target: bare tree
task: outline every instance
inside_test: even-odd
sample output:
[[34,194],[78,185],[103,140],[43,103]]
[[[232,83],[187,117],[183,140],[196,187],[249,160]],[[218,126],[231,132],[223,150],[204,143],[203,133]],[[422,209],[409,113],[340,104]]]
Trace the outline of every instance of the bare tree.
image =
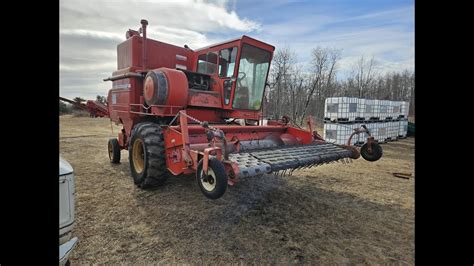
[[86,101],[84,98],[78,97],[76,97],[72,100],[74,101],[79,104],[80,104]]
[[[312,50],[312,59],[311,63],[313,72],[311,83],[303,109],[302,113],[300,117],[300,124],[303,124],[304,117],[305,117],[310,103],[315,92],[317,92],[317,99],[320,104],[322,94],[322,89],[330,86],[334,79],[335,74],[336,70],[336,65],[340,57],[340,50],[328,48],[317,47]],[[316,106],[321,106],[318,103]]]
[[288,46],[276,52],[269,77],[270,88],[265,95],[265,115],[271,115],[275,118],[279,118],[283,115],[288,115],[297,124],[303,125],[305,116],[310,114],[322,120],[324,113],[324,102],[327,97],[341,96],[410,101],[410,114],[414,115],[414,72],[406,70],[399,72],[387,73],[381,76],[376,69],[376,62],[374,58],[367,60],[362,55],[353,66],[351,73],[345,80],[336,81],[337,64],[340,59],[340,50],[329,48],[316,47],[312,52],[311,64],[296,64],[296,54]]
[[96,101],[103,104],[106,104],[107,99],[106,96],[97,95],[96,97]]
[[[277,51],[273,59],[272,65],[271,76],[272,84],[273,86],[272,93],[270,93],[270,98],[273,99],[275,104],[273,106],[269,106],[273,111],[273,116],[278,119],[282,114],[289,110],[288,101],[288,87],[291,83],[291,76],[296,60],[296,54],[288,46]],[[284,103],[285,98],[288,102]]]
[[305,77],[302,70],[302,66],[295,66],[293,67],[289,77],[288,92],[288,106],[290,109],[290,113],[292,121],[297,121],[298,115],[300,111],[301,107],[301,103],[304,96],[304,85]]
[[355,80],[358,91],[358,97],[364,97],[365,92],[373,81],[377,74],[375,70],[376,63],[373,56],[370,60],[366,60],[362,54],[360,59],[355,63],[353,67],[352,76]]

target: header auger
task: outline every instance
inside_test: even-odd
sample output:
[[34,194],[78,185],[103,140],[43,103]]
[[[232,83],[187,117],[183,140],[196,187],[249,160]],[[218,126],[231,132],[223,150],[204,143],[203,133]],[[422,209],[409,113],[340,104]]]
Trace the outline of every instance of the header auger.
[[[314,129],[312,118],[308,119],[308,131],[289,125],[288,119],[270,120],[262,126],[262,101],[274,48],[270,45],[247,36],[195,50],[186,47],[180,47],[146,38],[147,20],[141,20],[142,27],[137,31],[128,29],[125,41],[118,45],[118,70],[105,80],[112,80],[112,88],[108,94],[109,119],[124,126],[117,138],[109,140],[108,150],[111,162],[120,163],[120,150],[128,150],[131,171],[135,184],[144,189],[153,188],[163,184],[169,175],[195,174],[199,186],[206,198],[217,199],[223,195],[228,185],[234,185],[241,178],[272,173],[290,173],[295,170],[333,162],[360,158],[361,153],[358,148],[349,145],[337,145],[324,141]],[[375,142],[366,128],[354,130],[354,134],[368,133],[369,142],[361,149],[363,157],[371,161],[379,159],[382,154],[380,146]],[[246,120],[246,125],[236,124],[235,119]]]

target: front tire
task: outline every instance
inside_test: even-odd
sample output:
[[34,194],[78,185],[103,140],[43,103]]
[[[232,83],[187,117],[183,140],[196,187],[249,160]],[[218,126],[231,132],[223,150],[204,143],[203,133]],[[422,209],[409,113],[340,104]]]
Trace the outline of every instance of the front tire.
[[164,144],[164,140],[161,127],[154,123],[142,123],[136,125],[132,131],[131,138],[129,144],[129,158],[131,173],[135,184],[143,189],[152,189],[164,184],[168,177],[168,172],[166,164]]
[[117,164],[120,163],[121,155],[121,149],[117,139],[115,138],[111,138],[113,139],[109,139],[108,144],[108,152],[109,158],[111,163]]
[[221,197],[225,193],[227,186],[228,178],[223,164],[215,158],[210,158],[208,164],[208,174],[206,177],[202,169],[203,161],[201,158],[197,169],[196,176],[197,182],[202,192],[207,198],[212,199],[217,199]]

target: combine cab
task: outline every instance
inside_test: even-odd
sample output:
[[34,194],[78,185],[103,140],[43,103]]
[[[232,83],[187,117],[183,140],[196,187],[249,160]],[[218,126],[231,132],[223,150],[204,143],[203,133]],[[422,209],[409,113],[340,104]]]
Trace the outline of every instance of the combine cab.
[[[262,126],[262,101],[274,48],[270,45],[246,36],[193,51],[186,46],[180,47],[146,38],[147,21],[142,19],[140,31],[128,30],[125,41],[118,45],[118,70],[103,81],[112,81],[112,88],[108,94],[108,112],[111,120],[124,126],[117,138],[110,139],[108,145],[109,157],[112,163],[119,163],[122,148],[128,150],[131,172],[135,184],[144,189],[150,189],[162,185],[169,175],[195,174],[199,186],[206,198],[217,199],[224,194],[228,185],[233,185],[242,178],[272,173],[290,173],[295,170],[333,162],[360,158],[361,153],[366,160],[375,161],[381,157],[382,151],[365,127],[355,130],[353,135],[363,133],[368,134],[368,142],[360,149],[349,145],[338,145],[326,142],[314,129],[312,119],[308,119],[308,131],[290,125],[287,116],[280,120],[271,120]],[[236,123],[236,119],[245,120],[245,125]]]

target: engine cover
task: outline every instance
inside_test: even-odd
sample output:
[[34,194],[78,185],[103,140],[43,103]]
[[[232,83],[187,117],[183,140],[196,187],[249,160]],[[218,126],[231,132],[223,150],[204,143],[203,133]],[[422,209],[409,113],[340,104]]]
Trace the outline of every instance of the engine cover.
[[185,107],[187,105],[188,95],[188,81],[186,76],[182,71],[168,68],[159,68],[149,71],[146,75],[143,88],[143,95],[145,102],[148,106],[155,105],[181,106]]

